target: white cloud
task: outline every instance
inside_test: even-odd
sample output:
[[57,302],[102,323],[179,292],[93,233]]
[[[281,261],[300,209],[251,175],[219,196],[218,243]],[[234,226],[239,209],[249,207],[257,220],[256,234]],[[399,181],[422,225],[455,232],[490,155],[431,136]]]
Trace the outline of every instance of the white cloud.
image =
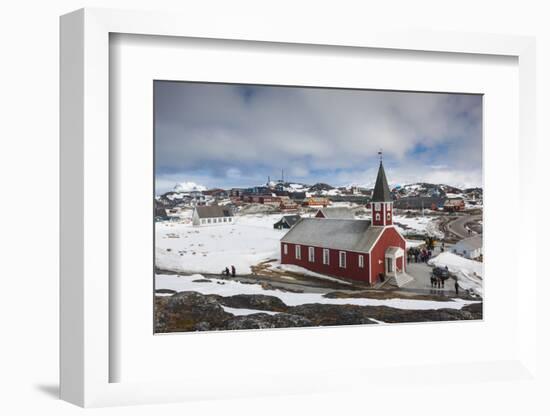
[[[462,95],[265,87],[243,89],[237,86],[209,84],[156,83],[156,161],[158,177],[164,180],[170,175],[184,174],[217,178],[220,182],[261,176],[270,171],[274,176],[282,168],[295,177],[307,179],[321,171],[336,172],[332,177],[346,179],[353,175],[370,175],[376,167],[376,152],[382,147],[386,159],[393,165],[396,177],[411,178],[403,182],[412,182],[414,178],[447,178],[453,183],[458,180],[481,184],[481,100],[480,96]],[[357,177],[348,183],[360,182]]]

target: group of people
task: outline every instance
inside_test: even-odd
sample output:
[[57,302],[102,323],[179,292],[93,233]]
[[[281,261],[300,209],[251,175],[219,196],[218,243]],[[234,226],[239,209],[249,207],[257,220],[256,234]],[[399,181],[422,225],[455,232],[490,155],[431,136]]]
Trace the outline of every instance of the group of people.
[[[432,288],[444,289],[445,287],[445,280],[442,278],[437,276],[431,275],[430,279]],[[458,296],[459,292],[459,287],[460,287],[457,279],[455,279],[454,283],[454,287],[456,295]]]
[[445,288],[445,280],[442,278],[437,276],[431,275],[430,279],[432,288]]
[[228,277],[230,276],[235,277],[236,275],[236,269],[234,265],[231,265],[231,270],[227,267],[226,266],[224,270],[222,270],[222,275]]
[[425,249],[427,248],[419,249],[414,247],[407,250],[407,259],[409,263],[413,263],[426,262],[432,257],[432,251],[429,249]]

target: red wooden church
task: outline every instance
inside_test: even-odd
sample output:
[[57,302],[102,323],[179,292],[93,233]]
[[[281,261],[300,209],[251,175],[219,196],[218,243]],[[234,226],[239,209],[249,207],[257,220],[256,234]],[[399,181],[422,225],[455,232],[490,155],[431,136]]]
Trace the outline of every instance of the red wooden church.
[[393,205],[382,161],[381,160],[372,197],[372,220],[303,218],[281,239],[281,263],[297,265],[321,274],[363,281],[370,284],[374,284],[380,281],[382,277],[389,279],[393,278],[399,287],[407,283],[412,279],[406,273],[406,242],[393,224]]

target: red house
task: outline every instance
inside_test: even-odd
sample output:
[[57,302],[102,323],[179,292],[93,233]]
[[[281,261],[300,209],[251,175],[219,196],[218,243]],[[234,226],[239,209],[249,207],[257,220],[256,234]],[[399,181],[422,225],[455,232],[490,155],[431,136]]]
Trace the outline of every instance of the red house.
[[393,205],[384,169],[381,160],[372,199],[372,220],[316,218],[302,218],[281,240],[281,264],[293,264],[321,274],[362,281],[369,284],[375,284],[383,277],[389,279],[393,278],[398,286],[402,286],[413,279],[406,274],[406,242],[393,224]]

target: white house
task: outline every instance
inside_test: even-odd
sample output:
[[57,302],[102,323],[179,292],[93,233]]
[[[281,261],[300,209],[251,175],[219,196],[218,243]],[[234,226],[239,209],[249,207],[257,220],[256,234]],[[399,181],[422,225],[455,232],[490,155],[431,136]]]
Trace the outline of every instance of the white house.
[[462,256],[469,259],[474,259],[479,257],[483,254],[482,239],[482,235],[477,235],[461,240],[455,244],[451,248],[451,252]]
[[195,206],[192,218],[192,222],[194,226],[220,225],[225,224],[232,224],[234,220],[233,214],[229,208],[221,206],[214,205],[212,206]]

